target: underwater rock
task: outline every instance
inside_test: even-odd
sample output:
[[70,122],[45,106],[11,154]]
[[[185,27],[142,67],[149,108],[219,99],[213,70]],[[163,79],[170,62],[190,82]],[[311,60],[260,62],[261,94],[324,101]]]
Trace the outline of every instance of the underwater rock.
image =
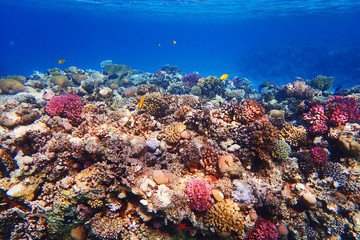
[[25,125],[33,123],[36,120],[40,117],[40,112],[38,111],[39,110],[22,107],[18,107],[18,108],[12,111],[2,112],[0,116],[0,125],[9,128],[14,128],[20,125]]

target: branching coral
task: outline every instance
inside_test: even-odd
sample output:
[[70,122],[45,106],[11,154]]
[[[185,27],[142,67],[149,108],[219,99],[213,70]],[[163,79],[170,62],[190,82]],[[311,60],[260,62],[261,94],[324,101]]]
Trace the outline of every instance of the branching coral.
[[270,220],[264,219],[258,219],[253,229],[247,234],[246,239],[247,240],[276,240],[278,237],[278,231],[276,227]]
[[243,231],[244,219],[243,215],[240,211],[239,206],[231,200],[227,199],[224,201],[218,202],[211,206],[211,207],[206,213],[204,217],[204,221],[206,226],[208,226],[211,231],[216,232],[221,236],[230,236],[232,231],[240,235]]
[[308,113],[304,115],[303,119],[306,121],[309,126],[309,132],[313,134],[321,134],[325,133],[328,129],[328,127],[326,123],[328,119],[326,115],[325,114],[325,108],[321,105],[315,105],[310,109]]
[[206,143],[205,143],[203,148],[200,153],[200,163],[207,173],[211,173],[213,174],[217,172],[217,164],[219,153],[217,148],[211,146],[210,144]]
[[288,143],[293,147],[298,147],[303,145],[306,144],[307,138],[308,138],[306,129],[304,127],[300,126],[295,126],[291,124],[284,126],[280,131],[280,138],[281,140],[285,140]]
[[313,98],[315,91],[303,81],[294,81],[294,82],[286,84],[285,87],[285,92],[287,96],[293,97],[301,99],[308,99]]
[[81,115],[84,104],[80,97],[74,94],[65,94],[58,97],[53,98],[46,104],[45,109],[45,110],[49,115],[54,116],[59,116],[68,118],[77,122],[81,122]]

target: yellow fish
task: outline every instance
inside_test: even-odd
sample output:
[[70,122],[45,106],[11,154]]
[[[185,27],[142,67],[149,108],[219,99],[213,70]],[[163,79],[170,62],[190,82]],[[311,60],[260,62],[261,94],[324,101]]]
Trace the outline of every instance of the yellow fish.
[[57,63],[59,64],[63,64],[66,60],[64,59],[60,59],[60,61],[59,59]]
[[173,44],[176,44],[177,43],[174,39],[173,42]]
[[227,79],[229,75],[227,74],[223,74],[220,78],[220,80],[226,80]]
[[140,100],[139,104],[138,108],[139,107],[140,110],[142,106],[143,106],[144,102],[144,96],[142,96]]

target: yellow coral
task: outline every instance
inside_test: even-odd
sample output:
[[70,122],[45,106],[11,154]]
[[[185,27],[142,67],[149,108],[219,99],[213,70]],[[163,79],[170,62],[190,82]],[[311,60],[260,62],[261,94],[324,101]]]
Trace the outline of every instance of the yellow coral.
[[244,222],[244,217],[240,210],[239,206],[230,199],[225,199],[227,200],[218,202],[211,207],[205,214],[204,219],[206,226],[210,228],[210,230],[215,231],[222,236],[229,236],[232,230],[238,234],[243,234],[244,228],[243,226]]
[[291,145],[291,146],[296,147],[305,144],[308,138],[306,129],[304,127],[300,126],[297,127],[293,125],[288,125],[281,129],[280,134],[280,139],[285,141]]
[[180,135],[182,131],[183,131],[187,128],[186,127],[183,123],[175,122],[176,123],[172,123],[164,129],[164,133],[163,134],[165,137],[167,142],[171,144],[175,144],[180,141],[181,137]]
[[103,201],[98,199],[94,199],[94,200],[91,199],[87,201],[87,202],[91,208],[95,209],[100,208],[104,206],[104,202]]

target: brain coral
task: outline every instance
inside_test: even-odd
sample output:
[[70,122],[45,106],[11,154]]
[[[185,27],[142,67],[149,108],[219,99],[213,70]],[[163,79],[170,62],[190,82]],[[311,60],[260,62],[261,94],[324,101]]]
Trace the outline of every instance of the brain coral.
[[63,94],[63,95],[53,98],[46,104],[45,109],[46,113],[47,113],[52,116],[59,116],[68,118],[77,122],[81,122],[81,115],[84,104],[80,97],[74,94]]
[[211,197],[211,187],[209,183],[196,179],[190,179],[187,184],[186,187],[186,194],[189,196],[191,204],[193,209],[200,212],[205,211],[210,207]]
[[243,225],[244,219],[242,213],[238,210],[240,210],[239,206],[230,199],[226,199],[225,201],[218,202],[211,207],[205,214],[204,219],[205,224],[211,231],[216,232],[221,236],[227,236],[231,235],[231,231],[233,231],[240,235],[243,231]]

